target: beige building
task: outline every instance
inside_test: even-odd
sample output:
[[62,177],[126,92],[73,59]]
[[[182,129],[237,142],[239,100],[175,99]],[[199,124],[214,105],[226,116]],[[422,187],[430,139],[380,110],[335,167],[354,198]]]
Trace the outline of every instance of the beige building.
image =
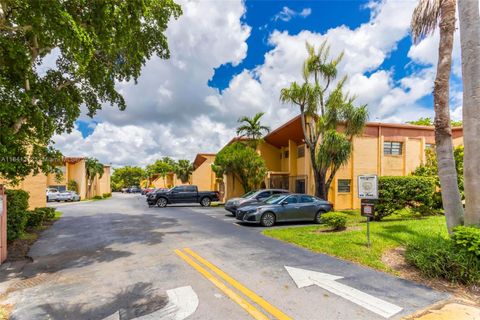
[[[370,122],[366,126],[361,136],[354,138],[352,155],[348,163],[337,172],[329,190],[329,201],[333,202],[336,209],[358,209],[361,203],[357,197],[357,176],[364,174],[376,174],[380,176],[400,176],[409,174],[425,161],[425,150],[434,146],[434,127],[403,124],[394,124]],[[257,151],[264,159],[269,171],[262,187],[287,189],[293,192],[315,194],[315,188],[309,150],[305,145],[300,116],[297,116],[264,137],[264,141],[258,146]],[[242,186],[234,176],[229,175],[224,177],[223,184],[226,199],[238,196],[244,193]],[[453,128],[454,145],[460,145],[463,141],[462,128]]]
[[217,191],[217,185],[216,176],[212,169],[212,166],[215,160],[215,154],[202,153],[197,155],[193,163],[194,169],[192,174],[191,179],[193,185],[197,185],[199,190],[206,191]]
[[1,179],[0,180],[0,184],[5,184],[7,189],[20,189],[28,192],[30,196],[29,199],[29,210],[33,209],[37,207],[46,207],[46,198],[45,189],[47,185],[47,177],[44,173],[40,173],[36,175],[29,175],[22,180],[18,185],[10,185]]

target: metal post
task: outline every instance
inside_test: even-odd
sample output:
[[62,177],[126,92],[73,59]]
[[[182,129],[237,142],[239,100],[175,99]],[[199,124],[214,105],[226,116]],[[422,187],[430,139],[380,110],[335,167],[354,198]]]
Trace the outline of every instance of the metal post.
[[370,217],[367,217],[367,246],[369,247],[371,246],[370,237]]

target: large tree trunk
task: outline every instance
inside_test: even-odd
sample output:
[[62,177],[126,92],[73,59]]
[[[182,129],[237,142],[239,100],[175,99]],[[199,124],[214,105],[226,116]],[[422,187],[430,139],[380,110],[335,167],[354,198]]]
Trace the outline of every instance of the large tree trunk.
[[459,190],[457,182],[457,175],[453,151],[453,144],[451,130],[449,103],[449,83],[451,71],[451,67],[453,40],[455,28],[455,11],[456,7],[455,0],[441,0],[440,38],[437,71],[434,88],[435,130],[436,151],[438,162],[438,173],[440,181],[442,198],[446,219],[448,231],[451,232],[454,227],[463,223],[463,209]]
[[478,0],[460,0],[458,4],[459,12],[462,67],[463,89],[463,123],[464,145],[464,173],[465,209],[465,225],[476,225],[480,226],[480,144],[478,140],[480,136],[480,23],[479,4]]

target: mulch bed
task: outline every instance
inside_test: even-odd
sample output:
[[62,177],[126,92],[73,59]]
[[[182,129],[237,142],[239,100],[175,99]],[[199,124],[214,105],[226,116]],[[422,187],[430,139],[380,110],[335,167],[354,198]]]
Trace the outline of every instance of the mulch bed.
[[456,298],[468,300],[474,304],[480,306],[480,286],[475,286],[469,287],[459,284],[453,284],[447,280],[431,278],[431,279],[423,276],[418,269],[406,262],[404,255],[405,253],[405,248],[399,247],[383,253],[382,262],[396,271],[401,278],[413,281],[442,292],[447,292],[455,296]]

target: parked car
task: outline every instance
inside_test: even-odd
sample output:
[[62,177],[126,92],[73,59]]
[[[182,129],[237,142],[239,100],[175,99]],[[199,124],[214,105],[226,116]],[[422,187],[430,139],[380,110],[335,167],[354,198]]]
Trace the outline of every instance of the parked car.
[[155,188],[144,188],[143,190],[142,188],[141,194],[144,195],[145,195],[151,192],[155,191]]
[[273,226],[276,222],[297,221],[313,221],[316,223],[321,223],[321,214],[331,211],[333,207],[331,203],[313,196],[302,194],[287,194],[280,197],[272,197],[267,200],[261,206],[245,206],[237,210],[236,219],[246,223],[255,223],[267,227]]
[[126,192],[129,193],[141,193],[142,189],[138,187],[131,187],[127,189]]
[[60,192],[58,199],[58,201],[80,201],[80,196],[74,191],[66,191],[64,192]]
[[149,206],[156,205],[160,207],[164,207],[168,204],[183,203],[200,203],[201,205],[206,207],[210,205],[212,201],[219,201],[219,191],[205,191],[199,192],[197,186],[193,185],[186,185],[184,186],[177,186],[170,189],[166,191],[158,191],[147,196],[147,202]]
[[230,212],[235,216],[238,208],[248,205],[253,204],[257,204],[275,194],[288,194],[289,192],[288,190],[278,189],[261,189],[259,190],[251,191],[238,198],[233,198],[228,200],[225,204],[225,209]]
[[60,192],[55,188],[46,188],[46,200],[47,202],[54,201],[59,201]]

